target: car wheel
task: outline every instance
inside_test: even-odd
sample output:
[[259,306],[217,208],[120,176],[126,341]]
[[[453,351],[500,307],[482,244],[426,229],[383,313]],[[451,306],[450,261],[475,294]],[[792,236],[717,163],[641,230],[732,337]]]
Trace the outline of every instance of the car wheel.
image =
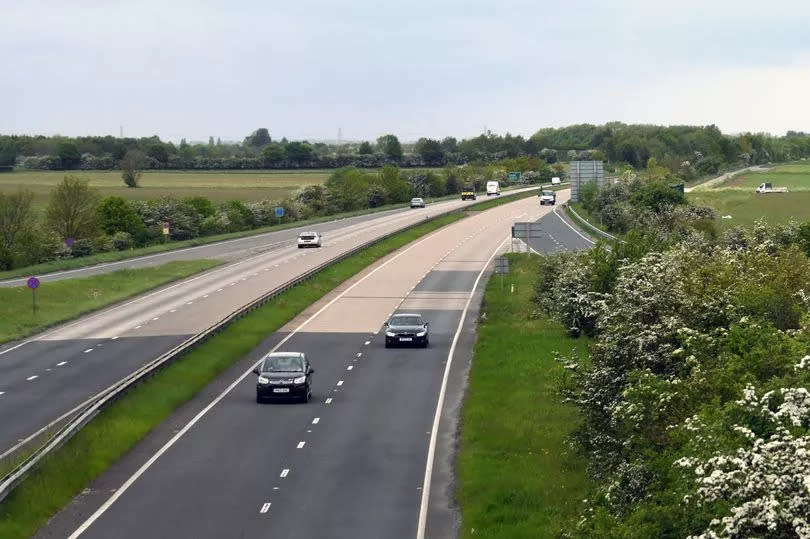
[[427,348],[429,344],[429,340],[427,338],[424,343],[423,348]]
[[306,403],[310,402],[311,398],[311,390],[308,389],[306,393],[302,398],[302,402],[305,403]]

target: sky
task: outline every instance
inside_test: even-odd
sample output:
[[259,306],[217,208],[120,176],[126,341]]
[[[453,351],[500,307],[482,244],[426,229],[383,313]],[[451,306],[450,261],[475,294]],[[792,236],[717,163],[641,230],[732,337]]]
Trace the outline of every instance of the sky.
[[335,140],[340,128],[343,140],[370,140],[389,132],[404,140],[476,136],[485,130],[529,136],[543,127],[614,121],[630,123],[716,125],[725,132],[767,132],[781,136],[787,130],[810,131],[810,3],[806,0],[722,0],[636,1],[412,0],[404,3],[373,0],[314,1],[310,0],[145,0],[121,2],[114,0],[0,0],[0,134],[118,135],[122,126],[124,136],[160,136],[163,140],[207,140],[209,136],[238,142],[258,127],[267,127],[273,138]]

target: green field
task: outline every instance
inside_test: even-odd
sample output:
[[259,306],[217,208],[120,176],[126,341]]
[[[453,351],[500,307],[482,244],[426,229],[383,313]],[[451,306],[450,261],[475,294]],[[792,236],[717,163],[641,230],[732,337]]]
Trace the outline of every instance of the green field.
[[136,189],[127,188],[123,183],[120,171],[22,171],[0,174],[0,192],[8,193],[27,188],[34,193],[34,206],[40,210],[46,205],[51,191],[66,175],[72,175],[89,180],[90,186],[97,188],[102,196],[119,196],[132,200],[144,200],[160,198],[166,196],[182,197],[202,195],[217,201],[236,199],[246,202],[265,199],[278,200],[289,195],[301,187],[324,183],[332,171],[328,170],[305,170],[301,171],[173,171],[143,172],[140,182],[140,187]]
[[[810,220],[810,164],[801,163],[777,166],[765,172],[747,172],[733,177],[729,180],[712,188],[690,192],[687,196],[694,203],[714,208],[717,213],[716,223],[721,230],[736,226],[750,226],[756,221],[763,218],[769,223],[777,224],[786,223],[792,219],[801,222]],[[776,187],[788,187],[789,193],[757,194],[754,189],[762,182],[770,182]]]
[[90,277],[47,282],[43,282],[36,292],[37,312],[33,312],[32,291],[25,286],[0,288],[0,343],[25,337],[48,327],[77,317],[84,313],[98,309],[165,284],[211,268],[221,263],[215,260],[172,261],[162,265],[134,270],[123,270]]
[[[480,322],[462,415],[460,451],[457,461],[457,496],[462,512],[461,538],[556,538],[572,531],[588,488],[584,460],[576,455],[567,441],[579,422],[577,411],[570,405],[562,403],[557,389],[564,368],[556,361],[555,352],[567,354],[575,349],[584,354],[587,340],[569,338],[559,324],[545,317],[532,318],[534,289],[537,278],[536,255],[510,255],[510,273],[505,275],[503,293],[500,276],[494,276],[487,285],[482,311],[488,316]],[[515,293],[508,293],[514,283]]]

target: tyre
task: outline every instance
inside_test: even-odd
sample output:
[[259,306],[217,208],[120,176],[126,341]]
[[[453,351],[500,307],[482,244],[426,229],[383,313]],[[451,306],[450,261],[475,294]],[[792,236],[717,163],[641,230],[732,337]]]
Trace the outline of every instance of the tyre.
[[304,246],[299,244],[298,247],[300,249],[304,247]]
[[429,339],[426,339],[424,343],[423,348],[427,348],[429,344]]
[[387,341],[385,343],[385,348],[391,348],[391,344]]
[[309,403],[311,399],[311,390],[308,390],[305,395],[301,398],[302,403]]

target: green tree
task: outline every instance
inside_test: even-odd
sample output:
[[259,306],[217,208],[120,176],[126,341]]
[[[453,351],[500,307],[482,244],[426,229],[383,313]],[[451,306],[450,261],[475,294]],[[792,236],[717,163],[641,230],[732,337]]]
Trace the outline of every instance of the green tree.
[[168,160],[169,156],[168,151],[166,147],[163,143],[157,142],[150,145],[147,151],[147,155],[162,164],[165,164]]
[[101,229],[108,235],[114,235],[118,232],[125,232],[135,239],[136,243],[141,244],[145,242],[147,238],[147,230],[143,221],[134,208],[125,200],[122,197],[112,196],[101,200],[96,207],[96,220]]
[[403,153],[401,145],[397,137],[391,134],[381,136],[377,140],[377,145],[379,150],[388,158],[397,162],[401,160]]
[[14,165],[16,161],[17,151],[17,147],[11,139],[0,138],[0,171],[11,169]]
[[267,128],[259,128],[245,138],[243,144],[250,147],[257,149],[263,148],[272,142],[271,137]]
[[61,167],[64,169],[72,169],[78,166],[81,160],[81,155],[78,148],[74,142],[67,140],[61,140],[57,146],[57,155],[61,162]]
[[122,178],[126,186],[130,188],[134,188],[138,187],[139,182],[141,175],[141,170],[145,163],[145,157],[139,150],[128,150],[120,161],[119,166],[122,172]]
[[202,218],[213,216],[216,212],[216,207],[210,199],[204,196],[184,197],[183,202],[194,208],[200,216]]
[[97,228],[95,206],[98,199],[97,192],[88,186],[88,181],[72,176],[65,176],[62,182],[56,186],[52,192],[46,211],[46,224],[63,239],[72,238],[76,239],[91,238],[95,235]]
[[446,153],[455,153],[457,150],[457,145],[458,143],[456,138],[452,137],[445,137],[441,142],[441,149]]
[[25,189],[12,194],[6,195],[0,192],[0,247],[9,252],[13,252],[17,246],[18,237],[34,227],[34,214],[32,209],[33,193]]
[[312,160],[313,154],[312,146],[306,141],[302,142],[294,141],[287,144],[285,148],[285,152],[289,160],[294,163],[303,164]]
[[399,170],[396,166],[390,165],[385,165],[379,173],[379,184],[383,186],[387,193],[387,200],[392,203],[397,202],[406,202],[410,197],[410,187],[407,181],[402,178]]
[[283,145],[276,143],[272,143],[264,148],[262,152],[262,156],[264,160],[265,166],[272,166],[277,164],[284,160],[286,154]]
[[364,141],[359,145],[358,150],[358,154],[363,155],[368,155],[373,154],[373,148],[369,142],[368,141]]
[[425,138],[420,138],[415,145],[415,150],[427,165],[441,165],[444,160],[444,152],[442,148],[441,143],[437,140]]

